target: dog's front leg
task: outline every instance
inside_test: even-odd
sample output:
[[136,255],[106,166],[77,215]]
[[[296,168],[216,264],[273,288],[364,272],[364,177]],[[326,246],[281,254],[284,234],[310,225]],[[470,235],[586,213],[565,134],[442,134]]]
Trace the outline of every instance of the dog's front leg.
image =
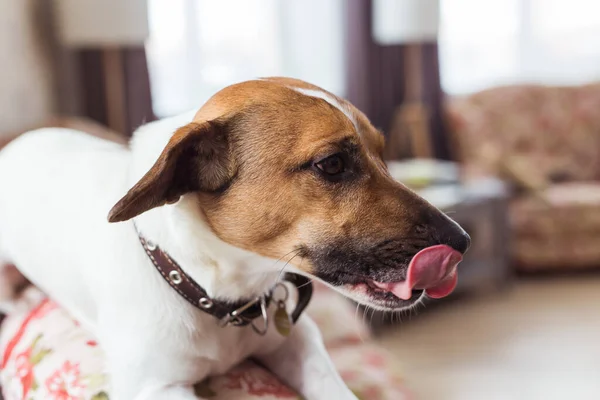
[[187,361],[173,362],[178,356],[174,356],[159,345],[149,345],[141,340],[139,335],[132,335],[131,331],[123,332],[114,331],[102,338],[102,345],[105,351],[107,364],[107,370],[110,381],[110,398],[118,400],[198,400],[193,388],[194,381],[208,374],[208,365]]
[[[153,362],[149,359],[143,360],[125,360],[120,357],[119,364],[109,363],[108,367],[108,371],[111,382],[110,398],[118,400],[196,400],[200,399],[194,393],[193,385],[176,382],[169,382],[162,379],[158,379],[152,378],[152,375],[144,376],[143,373],[148,362]],[[137,367],[129,368],[137,364]]]
[[273,352],[257,355],[256,358],[283,381],[302,395],[308,400],[357,400],[356,396],[351,392],[341,378],[331,360],[324,346],[320,332],[314,322],[308,316],[303,316],[293,328],[289,338],[278,348]]
[[[192,386],[182,386],[177,385],[173,386],[154,387],[146,386],[133,400],[200,400],[204,399],[195,395]],[[121,399],[121,397],[117,397],[117,400]]]

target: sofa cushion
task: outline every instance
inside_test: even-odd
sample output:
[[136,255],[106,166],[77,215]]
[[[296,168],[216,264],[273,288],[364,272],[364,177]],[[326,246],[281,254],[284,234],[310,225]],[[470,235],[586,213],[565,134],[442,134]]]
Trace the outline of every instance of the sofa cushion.
[[597,269],[600,262],[600,234],[591,235],[587,234],[582,235],[563,236],[561,237],[551,236],[541,238],[535,237],[517,237],[514,241],[514,247],[513,252],[520,271],[528,272],[535,271],[545,271],[558,270],[563,271],[570,270]]
[[[529,195],[514,199],[511,204],[510,210],[512,224],[518,237],[524,237],[547,238],[551,236],[559,238],[566,237],[576,234],[600,234],[600,182],[567,182],[569,183],[553,184],[537,196]],[[542,196],[544,201],[539,201]]]
[[[514,234],[512,244],[514,256],[522,270],[575,269],[600,266],[600,191],[600,182],[570,182],[552,185],[537,196],[531,195],[512,200],[510,213]],[[539,201],[542,196],[545,201]]]
[[541,177],[549,181],[563,180],[594,180],[600,178],[600,112],[600,84],[577,87],[552,87],[524,85],[494,88],[464,97],[451,100],[447,106],[447,115],[458,159],[478,167],[484,172],[502,176],[498,165],[512,158],[524,158],[529,164],[528,172],[537,180]]

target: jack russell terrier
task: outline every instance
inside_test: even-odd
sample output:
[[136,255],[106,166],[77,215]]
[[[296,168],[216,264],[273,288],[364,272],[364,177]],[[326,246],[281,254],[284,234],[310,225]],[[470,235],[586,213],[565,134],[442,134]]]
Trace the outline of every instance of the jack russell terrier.
[[360,111],[346,101],[314,85],[290,78],[268,78],[232,85],[215,94],[197,113],[150,123],[137,129],[129,147],[64,128],[43,128],[20,136],[0,152],[0,255],[6,264],[15,263],[24,276],[63,306],[98,338],[105,352],[112,396],[119,400],[143,399],[196,400],[192,385],[210,375],[221,374],[247,357],[253,357],[308,400],[356,399],[333,367],[314,323],[307,317],[298,318],[311,295],[309,277],[318,279],[356,301],[381,310],[402,310],[413,306],[426,296],[438,298],[448,295],[458,282],[456,268],[471,239],[456,223],[389,175],[382,157],[384,138]]

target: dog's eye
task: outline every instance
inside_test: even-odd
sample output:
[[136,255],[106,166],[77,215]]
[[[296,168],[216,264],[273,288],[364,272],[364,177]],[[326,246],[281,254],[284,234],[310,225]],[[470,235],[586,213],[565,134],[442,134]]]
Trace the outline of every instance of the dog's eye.
[[335,154],[319,161],[315,163],[316,168],[321,172],[332,177],[340,174],[345,171],[345,165],[344,160],[340,154]]

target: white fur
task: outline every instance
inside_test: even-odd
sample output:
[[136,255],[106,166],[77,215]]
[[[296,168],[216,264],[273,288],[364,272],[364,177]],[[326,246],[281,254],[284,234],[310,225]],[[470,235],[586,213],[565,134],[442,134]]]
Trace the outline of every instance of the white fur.
[[303,88],[293,87],[294,90],[300,93],[310,97],[314,97],[322,99],[340,111],[350,120],[357,132],[360,132],[357,122],[354,115],[352,113],[347,107],[345,107],[332,96],[325,92],[320,90],[307,89]]
[[[214,318],[191,306],[168,286],[152,265],[140,245],[132,221],[111,225],[106,220],[108,211],[151,166],[175,130],[192,119],[192,113],[183,116],[147,124],[137,131],[131,144],[131,149],[69,129],[49,128],[30,132],[20,137],[0,152],[0,254],[8,261],[15,263],[23,274],[67,309],[99,339],[105,352],[112,385],[112,396],[118,400],[145,399],[195,400],[191,385],[210,375],[223,373],[244,358],[255,356],[309,400],[328,399],[355,399],[333,367],[321,342],[318,330],[306,315],[301,318],[286,342],[272,327],[265,337],[254,334],[251,328],[218,327]],[[154,209],[136,218],[136,223],[143,234],[169,253],[211,295],[234,299],[265,293],[275,282],[284,262],[265,258],[229,245],[218,239],[203,221],[192,194],[188,194],[175,204]]]

